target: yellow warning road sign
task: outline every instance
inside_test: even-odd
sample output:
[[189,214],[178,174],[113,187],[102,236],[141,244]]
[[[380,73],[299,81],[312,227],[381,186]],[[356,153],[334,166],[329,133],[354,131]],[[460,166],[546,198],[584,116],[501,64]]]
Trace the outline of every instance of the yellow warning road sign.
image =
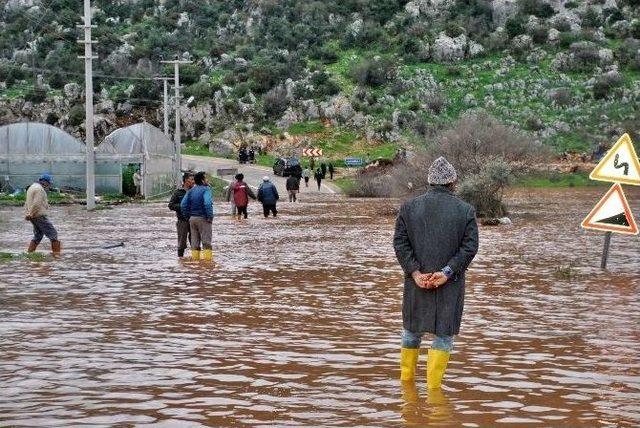
[[640,164],[633,145],[631,139],[628,134],[624,134],[608,152],[591,173],[589,177],[593,180],[622,183],[633,185],[640,185]]
[[586,217],[581,224],[583,228],[611,232],[636,235],[639,231],[624,193],[621,185],[616,182]]

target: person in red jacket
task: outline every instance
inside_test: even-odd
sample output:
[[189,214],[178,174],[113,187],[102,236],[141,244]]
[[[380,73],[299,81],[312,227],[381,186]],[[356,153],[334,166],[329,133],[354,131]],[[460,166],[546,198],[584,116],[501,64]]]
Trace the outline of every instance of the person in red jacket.
[[235,203],[237,210],[237,219],[240,220],[243,215],[246,220],[248,217],[247,208],[248,206],[249,198],[256,199],[256,197],[254,193],[247,183],[243,182],[244,176],[241,172],[235,176],[236,182],[232,186],[234,203]]

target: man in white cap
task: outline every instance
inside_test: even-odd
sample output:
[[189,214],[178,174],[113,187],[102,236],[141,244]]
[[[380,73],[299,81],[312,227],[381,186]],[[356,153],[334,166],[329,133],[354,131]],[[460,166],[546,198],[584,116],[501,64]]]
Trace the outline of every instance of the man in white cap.
[[429,333],[435,336],[427,357],[427,384],[429,389],[439,389],[453,346],[453,336],[459,333],[463,309],[465,289],[465,272],[478,250],[478,231],[474,208],[453,194],[457,178],[456,169],[444,158],[439,156],[430,167],[428,174],[429,189],[426,193],[403,204],[397,217],[394,238],[394,247],[397,258],[405,274],[403,301],[403,324],[401,358],[401,381],[414,381],[420,346],[424,334]]
[[273,215],[273,217],[277,217],[277,210],[276,206],[279,196],[276,186],[271,182],[269,176],[263,176],[263,183],[261,183],[258,189],[258,193],[257,198],[263,205],[263,213],[265,218],[268,218],[270,211]]

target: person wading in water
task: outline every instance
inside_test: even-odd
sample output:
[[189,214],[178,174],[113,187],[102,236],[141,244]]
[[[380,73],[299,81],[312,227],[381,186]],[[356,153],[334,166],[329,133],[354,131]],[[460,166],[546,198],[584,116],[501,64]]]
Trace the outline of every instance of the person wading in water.
[[182,214],[180,206],[182,200],[186,194],[194,185],[194,173],[186,172],[183,176],[183,187],[175,190],[168,205],[169,209],[176,212],[177,220],[176,224],[178,240],[178,257],[182,258],[187,247],[187,242],[190,235],[190,230],[189,219]]
[[453,346],[453,336],[459,334],[463,309],[465,285],[465,272],[478,250],[479,240],[474,207],[456,197],[453,192],[457,179],[455,168],[444,158],[440,157],[430,166],[428,174],[429,189],[426,193],[403,204],[397,218],[393,242],[395,253],[405,275],[402,311],[403,325],[400,368],[402,381],[414,381],[420,346],[424,333],[436,335],[427,356],[427,384],[429,389],[440,388]]
[[58,239],[58,233],[52,223],[48,218],[49,205],[46,190],[50,188],[53,179],[51,175],[45,173],[39,178],[38,182],[31,184],[28,189],[26,194],[25,209],[25,219],[31,223],[33,227],[33,237],[28,247],[28,252],[34,252],[45,235],[50,240],[53,256],[59,256],[61,252],[61,243]]
[[191,239],[191,259],[194,261],[200,260],[201,243],[202,245],[202,259],[205,261],[212,261],[212,222],[214,214],[213,209],[213,200],[211,190],[207,180],[205,172],[199,172],[195,174],[195,186],[190,189],[182,199],[180,208],[183,216],[189,219]]

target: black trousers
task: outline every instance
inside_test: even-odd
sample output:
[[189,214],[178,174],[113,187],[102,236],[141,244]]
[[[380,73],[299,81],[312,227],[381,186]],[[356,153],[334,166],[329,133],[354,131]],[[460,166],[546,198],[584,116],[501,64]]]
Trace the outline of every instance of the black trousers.
[[263,213],[265,218],[269,216],[269,212],[272,212],[274,218],[277,214],[276,204],[263,204]]
[[236,207],[237,209],[237,214],[238,216],[243,215],[246,220],[248,216],[247,210],[247,206],[244,207]]

